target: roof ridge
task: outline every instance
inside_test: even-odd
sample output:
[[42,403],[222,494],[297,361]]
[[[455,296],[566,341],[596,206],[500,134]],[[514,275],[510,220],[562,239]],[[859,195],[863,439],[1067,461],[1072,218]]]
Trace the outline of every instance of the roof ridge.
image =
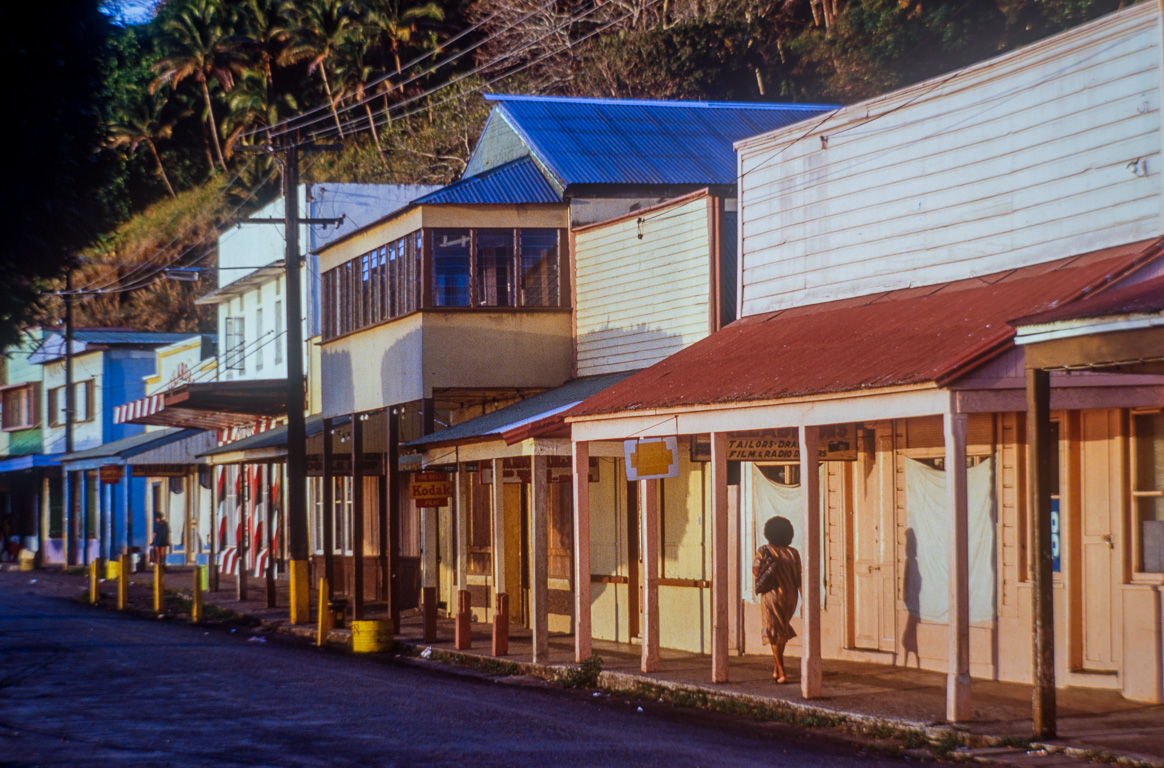
[[795,110],[816,111],[824,109],[836,109],[841,105],[782,102],[737,102],[694,100],[613,99],[596,97],[584,97],[508,94],[484,94],[485,100],[497,102],[519,101],[550,103],[591,104],[609,106],[639,106],[669,108],[728,109],[753,109],[769,111],[781,110],[782,111]]

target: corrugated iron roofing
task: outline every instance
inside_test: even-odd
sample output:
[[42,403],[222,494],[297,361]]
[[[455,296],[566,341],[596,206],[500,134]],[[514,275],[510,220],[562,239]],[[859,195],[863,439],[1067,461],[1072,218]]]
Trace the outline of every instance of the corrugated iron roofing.
[[411,205],[432,204],[524,204],[561,203],[562,199],[531,158],[525,157],[463,180],[456,182],[413,201]]
[[99,459],[128,458],[160,446],[200,434],[201,430],[193,429],[179,429],[175,428],[151,432],[144,432],[84,450],[60,456],[61,464],[71,464],[84,461]]
[[1152,314],[1164,311],[1164,276],[1145,281],[1141,283],[1106,291],[1071,304],[1023,318],[1016,325],[1029,326],[1077,320],[1118,316]]
[[485,98],[497,103],[507,120],[564,187],[581,184],[663,184],[686,185],[734,184],[738,173],[733,142],[837,109],[829,105],[617,100],[489,94]]
[[1118,279],[1164,253],[1164,240],[1152,240],[978,278],[801,307],[747,317],[585,401],[569,413],[570,417],[665,408],[757,401],[927,383],[946,384],[1011,347],[1015,330],[1009,322],[1074,300]]
[[539,420],[580,402],[627,377],[631,372],[621,372],[577,379],[492,412],[468,420],[407,443],[406,448],[421,449],[434,445],[476,441],[483,439],[500,439],[504,432]]

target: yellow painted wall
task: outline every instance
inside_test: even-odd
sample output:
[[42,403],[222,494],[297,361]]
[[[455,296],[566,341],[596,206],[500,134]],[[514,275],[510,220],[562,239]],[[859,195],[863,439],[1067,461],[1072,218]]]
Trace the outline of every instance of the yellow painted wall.
[[416,313],[385,324],[329,342],[321,346],[322,386],[322,412],[329,416],[369,410],[431,396],[434,389],[462,387],[512,389],[517,387],[547,388],[559,385],[569,377],[571,364],[571,322],[569,312],[536,312],[472,310]]

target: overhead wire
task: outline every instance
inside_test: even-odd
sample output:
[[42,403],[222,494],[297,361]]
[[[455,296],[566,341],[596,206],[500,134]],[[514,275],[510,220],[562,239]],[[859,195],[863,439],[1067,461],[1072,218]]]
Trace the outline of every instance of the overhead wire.
[[[496,39],[506,32],[538,13],[554,5],[557,0],[549,0],[522,17],[480,41],[401,81],[392,85],[392,90],[403,87],[465,56],[483,45]],[[270,130],[272,136],[281,136],[292,131],[302,130],[309,126],[322,122],[330,121],[333,117],[331,104],[323,104],[274,124],[270,128],[256,129],[242,135],[247,136]],[[446,41],[442,44],[446,46],[491,21],[501,13],[498,11]],[[363,106],[379,96],[371,96],[336,109],[336,113],[346,113]],[[414,59],[401,67],[401,73],[430,57],[436,54],[439,49],[435,49]],[[391,79],[393,75],[388,73],[363,85],[366,91]],[[305,117],[320,112],[328,113],[306,122],[296,122]],[[272,131],[276,126],[286,126],[284,130]]]
[[[430,103],[418,108],[389,117],[381,125],[385,126],[402,119],[425,112],[453,101],[464,98],[489,86],[513,76],[547,59],[562,53],[634,15],[635,11],[629,11],[620,17],[603,24],[582,37],[554,49],[513,69],[507,71],[468,90],[435,103]],[[505,57],[480,66],[468,73],[463,74],[433,89],[377,113],[382,116],[408,103],[417,101],[458,83],[483,70],[491,68],[499,62],[512,57],[514,52]],[[596,6],[584,12],[568,19],[561,25],[533,41],[515,53],[520,53],[557,31],[564,25],[575,23],[596,11],[601,6]],[[366,130],[359,125],[367,121],[364,117],[348,122],[346,128],[351,133],[356,133]],[[337,128],[331,127],[310,134],[314,140],[328,137],[338,132]],[[657,4],[661,0],[650,0],[637,12],[641,12]]]

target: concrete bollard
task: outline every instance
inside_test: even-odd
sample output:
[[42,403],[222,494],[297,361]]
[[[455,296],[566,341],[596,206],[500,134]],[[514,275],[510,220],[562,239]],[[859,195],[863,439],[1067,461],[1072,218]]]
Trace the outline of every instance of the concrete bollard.
[[496,608],[493,619],[492,646],[491,652],[493,656],[504,656],[508,654],[509,627],[509,599],[507,594],[501,593],[496,595]]
[[197,566],[194,572],[193,585],[193,601],[191,615],[193,623],[200,623],[203,615],[203,570],[204,566]]
[[128,606],[128,590],[130,574],[130,555],[126,554],[122,554],[119,559],[118,592],[117,606],[118,610],[125,610]]
[[328,631],[330,627],[329,594],[330,591],[328,582],[326,578],[320,578],[318,589],[319,594],[318,611],[317,647],[322,647],[326,645]]
[[471,631],[472,614],[471,609],[471,596],[468,590],[460,590],[458,594],[458,611],[455,617],[455,649],[464,650],[470,649],[472,644]]
[[99,588],[99,575],[100,564],[99,559],[95,558],[89,563],[89,602],[94,605],[98,604],[100,599]]

